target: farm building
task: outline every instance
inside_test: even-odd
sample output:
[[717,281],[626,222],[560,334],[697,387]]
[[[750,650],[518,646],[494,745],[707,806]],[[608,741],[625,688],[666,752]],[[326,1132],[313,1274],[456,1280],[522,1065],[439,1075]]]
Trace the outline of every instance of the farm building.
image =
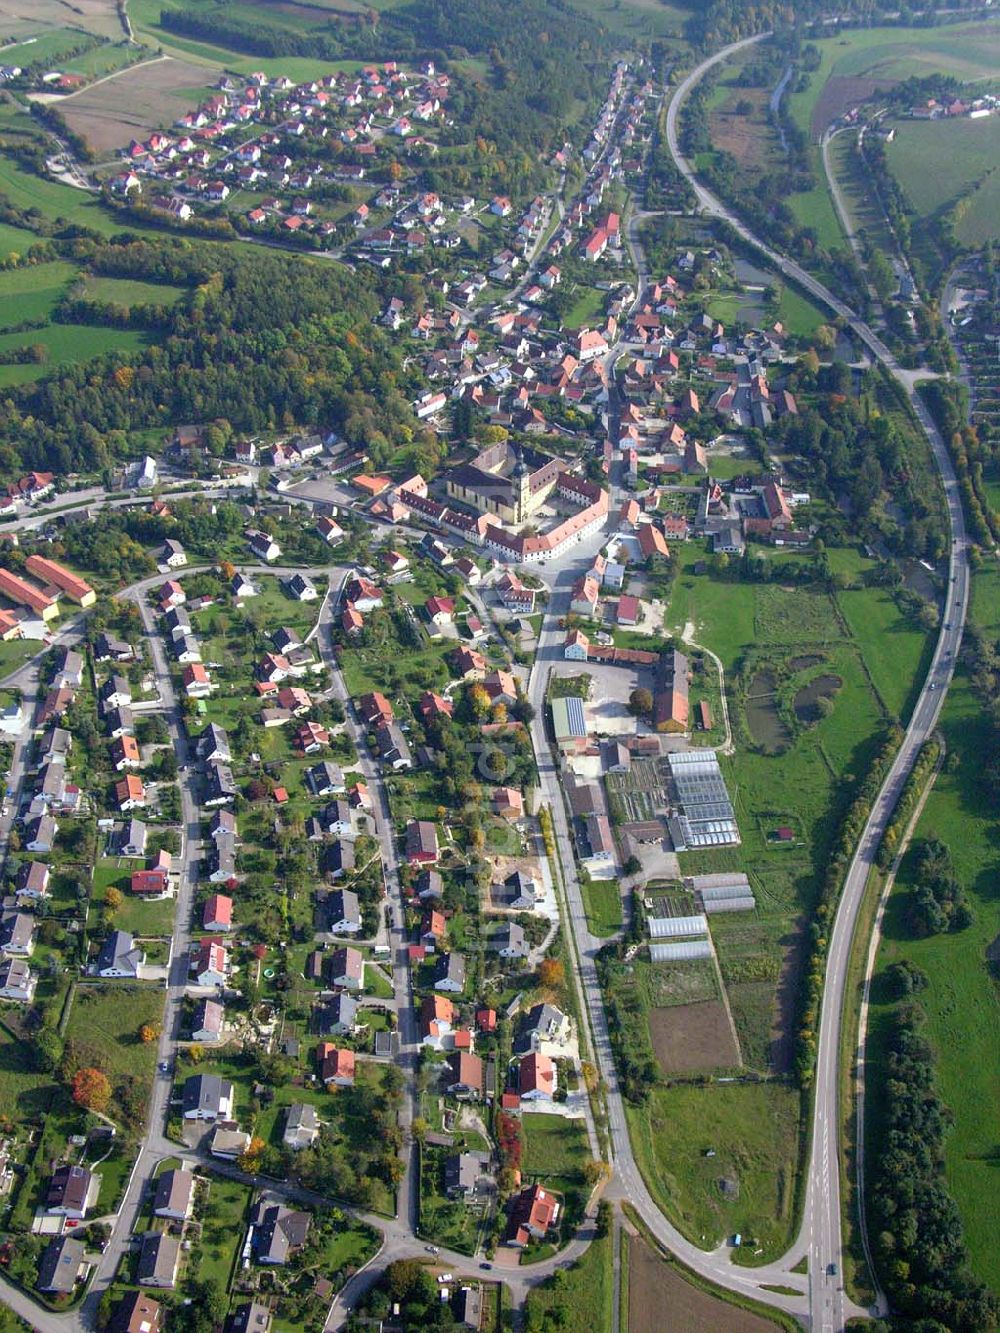
[[579,754],[587,745],[587,733],[583,702],[578,696],[553,699],[551,704],[554,735],[557,747],[563,755]]

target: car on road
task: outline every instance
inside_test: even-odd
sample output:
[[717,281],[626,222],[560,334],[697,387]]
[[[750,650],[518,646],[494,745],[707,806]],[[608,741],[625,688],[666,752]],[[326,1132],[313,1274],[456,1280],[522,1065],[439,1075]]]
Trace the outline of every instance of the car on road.
[[158,1067],[160,1072],[165,1073],[169,1072],[170,1066],[170,1061],[160,1061]]
[[483,1270],[491,1270],[493,1265],[489,1262],[482,1262],[479,1267]]
[[439,1247],[432,1245],[425,1246],[426,1253],[427,1252],[433,1255],[437,1255],[439,1252]]
[[439,1274],[437,1280],[439,1284],[444,1284],[454,1281],[454,1274],[450,1272],[444,1272],[446,1273]]
[[833,1276],[837,1276],[839,1271],[837,1263],[832,1263],[828,1264],[827,1271],[828,1275]]
[[936,690],[937,686],[935,682],[931,682],[929,686],[930,691],[931,690]]

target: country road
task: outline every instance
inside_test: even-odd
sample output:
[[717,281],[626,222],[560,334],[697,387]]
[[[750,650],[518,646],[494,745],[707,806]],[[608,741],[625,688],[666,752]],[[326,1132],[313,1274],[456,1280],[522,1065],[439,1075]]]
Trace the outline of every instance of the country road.
[[781,273],[843,319],[854,333],[902,387],[929,441],[944,488],[951,531],[946,608],[931,665],[897,756],[872,808],[847,874],[829,942],[818,1040],[806,1195],[800,1232],[787,1257],[792,1263],[809,1254],[809,1326],[816,1330],[841,1330],[854,1311],[843,1287],[843,1250],[840,1186],[842,1165],[840,1136],[841,1043],[846,981],[857,921],[879,843],[920,750],[934,730],[959,649],[968,608],[969,590],[968,543],[958,483],[945,445],[914,386],[927,372],[903,370],[881,338],[844,302],[799,265],[760,240],[722,201],[700,183],[679,146],[678,117],[686,96],[708,70],[737,51],[764,39],[766,33],[730,45],[695,67],[679,85],[669,107],[666,126],[668,145],[675,163],[694,190],[703,213],[728,222],[742,239],[756,248]]

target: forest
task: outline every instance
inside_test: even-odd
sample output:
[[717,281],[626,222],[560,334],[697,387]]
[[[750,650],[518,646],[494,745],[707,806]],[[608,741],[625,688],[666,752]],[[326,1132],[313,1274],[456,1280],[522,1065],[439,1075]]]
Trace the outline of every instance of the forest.
[[[894,550],[921,558],[940,559],[947,547],[947,530],[939,485],[929,481],[913,450],[912,442],[892,417],[883,384],[875,383],[874,402],[855,398],[851,393],[849,369],[841,363],[812,369],[804,363],[812,359],[807,354],[796,373],[797,390],[819,389],[821,396],[802,414],[784,416],[775,426],[775,437],[783,448],[807,461],[810,489],[849,506],[853,522],[874,535],[880,530]],[[888,491],[905,512],[905,522],[897,525],[879,512],[881,499]]]
[[[752,5],[739,0],[680,0],[681,6],[691,12],[685,26],[685,36],[698,50],[712,50],[740,38],[769,28],[782,29],[794,24],[807,24],[825,18],[830,12],[830,5],[822,0],[757,0]],[[854,23],[915,22],[911,11],[892,0],[846,0],[835,10],[841,19]],[[975,9],[975,4],[953,4],[948,0],[930,0],[921,7],[926,13],[923,22],[934,23],[936,10],[951,12],[958,8]]]
[[[350,443],[366,448],[376,467],[385,464],[397,443],[410,441],[418,429],[409,404],[422,384],[405,373],[393,341],[372,323],[382,301],[378,274],[356,273],[333,263],[310,263],[275,253],[244,254],[234,248],[168,240],[152,242],[120,237],[113,243],[82,236],[59,244],[61,251],[95,273],[178,284],[188,289],[172,308],[157,313],[159,342],[134,354],[111,353],[83,364],[65,365],[48,378],[12,390],[0,404],[0,470],[8,474],[31,467],[60,473],[107,468],[116,460],[144,452],[131,433],[189,421],[224,419],[237,431],[256,432],[296,426],[338,430]],[[87,301],[88,317],[111,324],[122,320],[120,308]]]

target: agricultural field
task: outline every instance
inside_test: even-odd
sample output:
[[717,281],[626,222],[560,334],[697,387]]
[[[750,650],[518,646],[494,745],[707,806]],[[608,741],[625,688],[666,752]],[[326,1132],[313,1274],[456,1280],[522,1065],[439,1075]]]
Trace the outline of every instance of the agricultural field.
[[771,1333],[778,1326],[768,1319],[720,1300],[698,1287],[684,1280],[675,1266],[662,1258],[640,1237],[630,1236],[622,1242],[627,1245],[628,1271],[628,1310],[627,1333],[663,1333],[663,1311],[670,1310],[669,1326],[676,1333],[714,1333],[722,1327],[729,1333]]
[[[928,1018],[923,1032],[932,1045],[937,1090],[955,1120],[944,1141],[946,1186],[958,1205],[972,1266],[976,1276],[998,1291],[996,1256],[996,1193],[993,1166],[1000,1133],[1000,1074],[996,1061],[982,1058],[1000,1043],[1000,1021],[995,974],[996,941],[1000,933],[1000,911],[996,892],[998,821],[994,794],[982,774],[982,760],[988,749],[981,703],[961,669],[949,691],[940,723],[948,752],[957,758],[937,778],[915,832],[915,838],[939,837],[950,849],[957,876],[976,919],[965,930],[915,939],[906,924],[907,897],[914,885],[912,853],[905,858],[889,903],[873,986],[873,1004],[870,1017],[870,1058],[877,1069],[890,1006],[882,978],[890,964],[908,959],[926,973],[929,985],[917,997]],[[992,638],[1000,637],[1000,578],[994,569],[974,574],[971,619]],[[877,1092],[869,1099],[868,1135],[877,1126],[879,1103]]]
[[[0,387],[27,383],[49,373],[58,365],[116,351],[130,352],[145,345],[145,334],[135,329],[100,328],[96,325],[44,323],[41,327],[13,333],[0,332]],[[63,260],[53,260],[49,263],[0,272],[0,330],[27,320],[47,321],[77,276],[76,265]],[[5,358],[25,347],[40,347],[39,360],[5,364]]]
[[720,1000],[652,1009],[649,1016],[651,1039],[655,1056],[664,1076],[700,1074],[740,1066],[739,1056],[726,1008]]
[[939,216],[950,209],[954,210],[956,238],[964,245],[977,246],[1000,233],[1000,174],[996,171],[998,131],[996,118],[982,120],[956,119],[936,121],[897,121],[895,139],[886,145],[887,161],[915,213],[921,218]]
[[633,1144],[653,1197],[690,1239],[709,1248],[736,1232],[741,1232],[748,1248],[763,1250],[752,1262],[765,1262],[783,1253],[792,1236],[795,1186],[799,1165],[800,1094],[778,1083],[736,1085],[714,1083],[705,1087],[689,1084],[654,1090],[642,1111],[628,1111]]
[[[46,264],[27,265],[0,274],[0,329],[13,327],[25,320],[46,321],[38,327],[18,332],[0,332],[0,387],[27,383],[49,373],[60,364],[88,359],[103,352],[122,351],[131,352],[145,344],[145,334],[135,329],[102,328],[97,325],[47,323],[49,318],[79,273],[75,265],[63,260],[54,260]],[[7,357],[26,347],[40,347],[39,357],[23,363],[4,362]]]
[[28,7],[20,0],[0,0],[0,37],[5,41],[23,40],[36,34],[48,27],[63,27],[72,15],[74,25],[98,37],[119,41],[123,35],[123,28],[117,12],[116,0],[74,0],[71,10],[62,0],[33,0]]
[[173,58],[164,58],[124,71],[119,75],[63,99],[59,106],[71,129],[85,139],[95,153],[102,154],[125,147],[133,138],[143,139],[154,129],[170,126],[177,117],[196,103],[202,90],[210,86],[204,67]]
[[919,77],[940,71],[967,82],[995,77],[1000,57],[1000,23],[990,21],[951,25],[922,29],[874,28],[849,31],[816,42],[822,59],[819,68],[810,75],[808,88],[789,94],[788,109],[794,121],[817,141],[830,122],[877,91],[911,77]]
[[170,305],[182,295],[183,289],[175,286],[150,282],[101,276],[88,276],[84,283],[83,294],[86,299],[109,303],[128,308],[139,305]]

